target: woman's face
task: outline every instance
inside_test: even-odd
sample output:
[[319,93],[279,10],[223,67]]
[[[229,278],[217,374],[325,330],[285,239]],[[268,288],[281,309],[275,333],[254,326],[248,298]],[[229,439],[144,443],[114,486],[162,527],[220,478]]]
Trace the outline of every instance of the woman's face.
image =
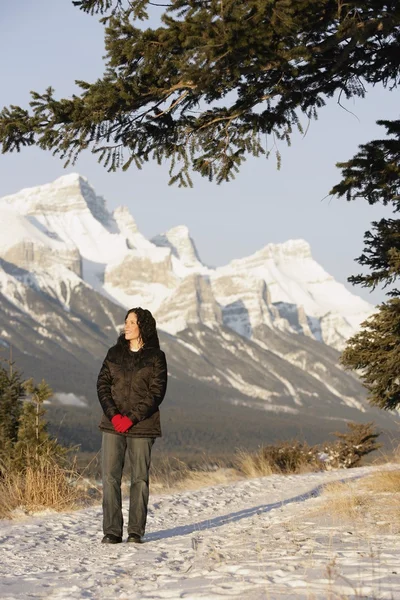
[[140,337],[140,330],[137,321],[137,317],[136,313],[132,312],[128,316],[125,321],[125,338],[127,341],[136,340]]

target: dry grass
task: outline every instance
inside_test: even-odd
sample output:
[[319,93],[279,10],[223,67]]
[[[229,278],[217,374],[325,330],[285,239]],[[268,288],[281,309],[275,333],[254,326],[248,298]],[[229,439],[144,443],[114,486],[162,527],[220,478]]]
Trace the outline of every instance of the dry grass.
[[359,517],[363,511],[368,509],[373,499],[368,494],[356,491],[351,483],[333,483],[327,485],[324,487],[323,496],[326,501],[324,506],[328,508],[330,516],[333,518],[337,517],[341,519],[346,518],[353,520]]
[[390,464],[396,464],[400,463],[400,445],[396,442],[393,441],[391,444],[389,443],[383,448],[378,450],[369,460],[365,461],[365,464],[381,465]]
[[187,464],[180,460],[168,458],[161,462],[154,468],[153,464],[151,470],[150,485],[152,493],[170,493],[175,491],[190,490],[222,484],[228,484],[232,482],[243,478],[236,469],[217,465],[211,470],[207,463],[195,469],[190,469]]
[[236,464],[240,472],[241,472],[247,477],[253,477],[268,476],[274,474],[270,461],[260,452],[253,453],[243,450],[239,450],[236,454]]
[[179,482],[177,489],[182,490],[190,490],[223,484],[229,484],[242,478],[235,468],[220,468],[218,470],[206,472],[204,471],[192,471],[188,474],[187,478]]
[[[383,446],[374,453],[372,459],[366,463],[369,464],[378,465],[389,464],[400,464],[400,444],[399,437],[398,433],[392,436],[388,435]],[[395,423],[400,427],[400,419],[395,419]]]
[[217,469],[219,470],[209,472],[199,471],[189,471],[186,476],[174,481],[168,480],[164,478],[158,478],[153,476],[151,480],[151,489],[152,493],[170,493],[176,491],[180,491],[193,490],[218,485],[229,484],[240,479],[242,479],[235,469]]
[[333,521],[339,521],[345,519],[358,524],[367,526],[371,529],[386,527],[393,533],[400,532],[400,472],[387,470],[374,473],[354,481],[343,483],[333,483],[325,486],[322,495],[322,504],[317,510],[328,514]]
[[41,460],[34,466],[28,466],[23,473],[10,471],[4,472],[0,481],[0,518],[10,518],[15,510],[19,508],[28,513],[40,510],[49,509],[57,511],[70,510],[82,505],[83,500],[87,497],[85,492],[76,484],[76,474],[69,470],[64,469],[46,458]]
[[363,478],[359,483],[360,488],[364,489],[371,492],[380,493],[387,493],[400,494],[400,471],[391,471],[380,471]]

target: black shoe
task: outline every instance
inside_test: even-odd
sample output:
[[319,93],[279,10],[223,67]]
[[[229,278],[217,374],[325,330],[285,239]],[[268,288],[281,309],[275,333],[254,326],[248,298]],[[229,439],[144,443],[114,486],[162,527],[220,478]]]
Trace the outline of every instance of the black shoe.
[[133,542],[134,543],[143,543],[143,541],[140,535],[132,533],[128,535],[127,542],[129,543]]
[[106,534],[103,538],[101,542],[102,543],[110,544],[114,544],[121,543],[122,541],[122,537],[111,534]]

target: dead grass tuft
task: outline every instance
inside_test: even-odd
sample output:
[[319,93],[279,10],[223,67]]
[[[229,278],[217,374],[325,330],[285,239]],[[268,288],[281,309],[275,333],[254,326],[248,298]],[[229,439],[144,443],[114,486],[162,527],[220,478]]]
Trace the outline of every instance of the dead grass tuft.
[[354,481],[342,483],[333,483],[325,486],[322,493],[322,503],[316,512],[324,512],[335,521],[347,519],[354,523],[359,523],[371,529],[386,527],[393,533],[400,532],[400,472],[387,470],[374,473]]
[[169,493],[175,491],[194,489],[222,484],[228,484],[242,478],[236,469],[213,464],[212,470],[207,463],[194,469],[189,468],[187,464],[176,458],[168,458],[160,462],[156,467],[152,465],[151,469],[150,485],[152,493]]
[[238,469],[247,477],[253,477],[268,476],[273,474],[273,470],[270,462],[261,452],[253,453],[243,450],[238,450],[236,454],[236,459],[235,461]]
[[360,487],[368,491],[378,493],[387,493],[400,494],[400,471],[391,471],[382,471],[374,473],[360,480]]
[[28,466],[23,472],[7,471],[3,473],[0,482],[0,518],[11,518],[13,511],[19,508],[28,513],[46,509],[51,509],[56,511],[71,510],[81,505],[86,498],[86,493],[81,487],[76,485],[77,474],[60,466],[56,463],[45,458],[41,458],[34,466]]
[[327,505],[330,516],[334,517],[356,519],[362,514],[362,512],[370,507],[372,499],[370,495],[360,492],[348,483],[332,483],[325,486],[323,491],[323,495],[326,499],[325,507]]

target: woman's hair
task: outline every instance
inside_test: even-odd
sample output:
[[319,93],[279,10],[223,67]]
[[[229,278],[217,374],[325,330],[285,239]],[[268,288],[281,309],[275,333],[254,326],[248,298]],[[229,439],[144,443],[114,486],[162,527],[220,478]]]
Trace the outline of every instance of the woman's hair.
[[[156,322],[153,316],[149,310],[137,307],[129,310],[125,317],[125,321],[132,312],[136,314],[141,338],[144,345],[155,346],[159,347],[159,341],[156,326]],[[129,348],[129,341],[126,340],[124,330],[122,330],[118,338],[117,343]]]

